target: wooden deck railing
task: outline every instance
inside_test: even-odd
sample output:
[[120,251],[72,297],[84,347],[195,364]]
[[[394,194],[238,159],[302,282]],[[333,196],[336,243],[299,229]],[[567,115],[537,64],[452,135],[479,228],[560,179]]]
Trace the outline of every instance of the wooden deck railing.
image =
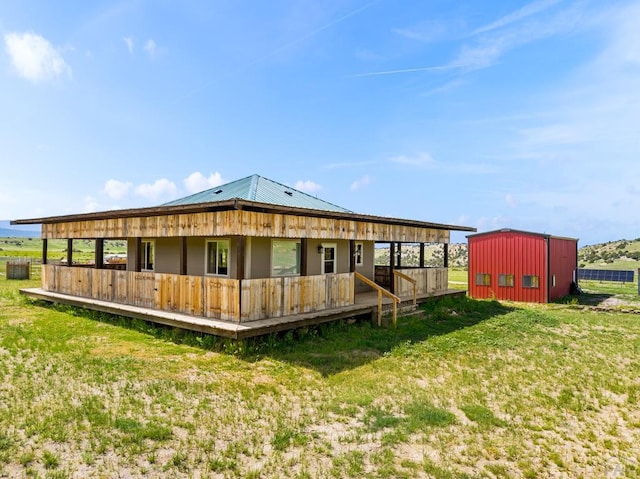
[[82,297],[91,300],[99,300],[210,318],[243,322],[320,311],[353,305],[355,301],[355,280],[352,273],[240,280],[206,276],[196,276],[72,267],[48,264],[43,266],[43,290]]
[[258,319],[273,318],[337,308],[352,305],[355,301],[355,283],[354,276],[350,273],[337,273],[322,275],[282,277],[278,278],[246,279],[241,281],[241,321],[250,321]]
[[360,280],[377,291],[378,295],[377,311],[378,315],[378,324],[380,327],[382,320],[382,296],[384,295],[392,299],[392,317],[394,326],[396,325],[397,319],[397,304],[401,301],[399,297],[378,285],[372,281],[368,278],[359,273],[355,272],[354,274],[356,278]]
[[[393,270],[394,278],[394,282],[396,278],[402,279],[411,283],[413,287],[413,305],[415,306],[417,303],[417,280],[397,270]],[[396,286],[395,290],[398,291],[399,289],[397,286],[398,282],[395,283]]]
[[239,281],[225,278],[177,275],[148,272],[139,272],[58,266],[48,264],[43,266],[43,288],[48,291],[105,301],[210,318],[239,321],[240,295]]

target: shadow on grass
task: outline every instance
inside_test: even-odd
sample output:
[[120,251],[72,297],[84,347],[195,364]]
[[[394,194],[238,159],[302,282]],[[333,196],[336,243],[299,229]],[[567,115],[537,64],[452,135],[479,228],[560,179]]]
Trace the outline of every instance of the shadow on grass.
[[27,300],[38,306],[62,311],[68,314],[140,332],[166,341],[233,355],[249,362],[258,361],[266,357],[313,369],[324,375],[328,375],[355,368],[377,359],[402,344],[424,341],[431,337],[443,335],[478,324],[493,317],[506,314],[515,309],[495,301],[479,301],[462,296],[437,299],[423,304],[418,314],[400,318],[395,328],[391,325],[379,327],[367,319],[344,320],[241,340],[234,340],[163,325],[152,322],[38,300]]
[[329,375],[358,367],[377,359],[403,344],[420,342],[436,336],[445,335],[461,329],[473,326],[496,316],[507,314],[515,309],[495,301],[480,301],[459,296],[439,299],[422,305],[420,314],[398,319],[397,327],[389,326],[380,327],[364,320],[353,323],[345,322],[334,323],[307,330],[303,329],[289,332],[284,335],[294,339],[270,344],[268,339],[260,355],[255,357],[268,357],[313,369],[324,375]]
[[598,306],[602,304],[607,300],[613,297],[615,295],[606,293],[583,292],[579,294],[566,296],[559,299],[554,302],[561,304],[570,304],[590,306]]

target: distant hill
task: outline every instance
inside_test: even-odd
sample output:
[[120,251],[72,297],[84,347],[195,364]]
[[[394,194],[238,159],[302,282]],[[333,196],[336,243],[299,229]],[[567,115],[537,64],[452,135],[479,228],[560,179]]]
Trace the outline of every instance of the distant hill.
[[[449,245],[449,250],[448,255],[450,267],[466,267],[468,262],[467,257],[467,245],[455,243]],[[425,266],[441,266],[443,263],[443,248],[442,244],[429,244],[425,246]],[[419,246],[414,244],[403,244],[401,250],[402,264],[408,266],[419,266]],[[381,265],[389,265],[389,247],[375,248],[375,263]]]
[[40,237],[40,225],[28,225],[12,226],[9,220],[0,220],[0,237],[27,237],[25,238],[34,237]]
[[[580,247],[578,253],[578,266],[582,268],[603,269],[635,270],[640,268],[640,238],[632,240],[619,240]],[[466,268],[468,264],[468,251],[467,244],[449,244],[449,266],[454,267],[461,267]],[[438,266],[442,264],[443,249],[441,245],[427,245],[425,249],[425,263],[429,266]],[[415,245],[402,245],[402,263],[409,266],[416,266],[419,262],[419,247]],[[389,248],[376,248],[376,264],[389,264]]]
[[31,231],[14,229],[6,228],[0,228],[0,237],[4,238],[7,237],[22,237],[27,238],[34,237],[38,238],[40,235],[39,231]]
[[578,264],[580,268],[614,269],[633,270],[640,268],[640,238],[632,240],[626,240],[626,239],[585,246],[579,249],[578,258]]

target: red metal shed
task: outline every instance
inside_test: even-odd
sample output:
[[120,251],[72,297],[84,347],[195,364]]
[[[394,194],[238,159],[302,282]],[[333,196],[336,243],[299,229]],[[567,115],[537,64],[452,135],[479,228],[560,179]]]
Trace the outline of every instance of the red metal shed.
[[578,239],[558,237],[545,234],[509,229],[503,229],[468,236],[468,285],[469,295],[474,298],[491,298],[516,301],[545,303],[569,294],[578,262]]

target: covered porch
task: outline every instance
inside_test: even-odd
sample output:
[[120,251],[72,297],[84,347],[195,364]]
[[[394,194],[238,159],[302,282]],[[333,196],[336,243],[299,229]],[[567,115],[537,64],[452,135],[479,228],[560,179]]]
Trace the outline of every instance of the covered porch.
[[421,272],[413,269],[412,277],[417,279],[415,295],[412,287],[403,287],[398,305],[386,296],[381,301],[376,291],[356,292],[354,273],[247,280],[234,280],[219,278],[72,267],[48,264],[43,266],[43,287],[23,290],[24,294],[33,298],[142,319],[162,324],[238,339],[353,317],[369,317],[373,319],[385,309],[408,307],[430,298],[465,293],[460,291],[448,290],[446,268],[424,268]]

